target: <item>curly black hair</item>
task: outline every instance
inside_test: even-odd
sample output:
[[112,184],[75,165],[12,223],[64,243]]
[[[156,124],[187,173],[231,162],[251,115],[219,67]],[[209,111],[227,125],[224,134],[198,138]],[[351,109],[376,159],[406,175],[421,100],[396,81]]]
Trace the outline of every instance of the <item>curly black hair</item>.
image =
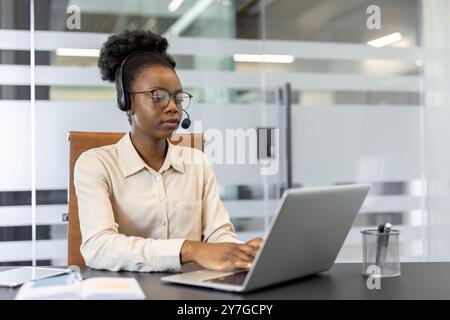
[[158,34],[143,30],[126,30],[119,34],[110,36],[102,47],[98,61],[98,67],[100,68],[102,79],[112,82],[116,80],[118,70],[124,59],[132,53],[138,51],[142,51],[143,53],[136,54],[130,57],[127,61],[123,71],[123,79],[124,85],[128,91],[134,78],[144,66],[155,65],[161,65],[173,69],[175,68],[176,64],[173,58],[167,53],[168,43],[166,38]]

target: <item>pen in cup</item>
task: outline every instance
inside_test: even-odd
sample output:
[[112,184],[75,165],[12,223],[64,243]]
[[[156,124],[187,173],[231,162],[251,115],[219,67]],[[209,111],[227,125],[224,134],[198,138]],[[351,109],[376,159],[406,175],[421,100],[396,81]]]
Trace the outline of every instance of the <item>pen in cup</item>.
[[386,261],[386,255],[388,247],[389,241],[389,236],[392,226],[390,223],[386,223],[386,224],[378,226],[377,246],[376,251],[376,265],[380,267],[384,266],[384,265]]
[[367,276],[371,276],[375,275],[383,278],[388,277],[395,277],[401,275],[400,266],[399,237],[400,231],[394,229],[390,223],[386,223],[381,225],[377,228],[361,231],[363,243],[363,274]]
[[383,236],[382,243],[381,253],[380,260],[381,267],[383,267],[385,265],[386,261],[386,257],[388,249],[389,240],[389,236],[392,226],[390,223],[386,223],[384,227],[384,231],[382,232],[386,235]]

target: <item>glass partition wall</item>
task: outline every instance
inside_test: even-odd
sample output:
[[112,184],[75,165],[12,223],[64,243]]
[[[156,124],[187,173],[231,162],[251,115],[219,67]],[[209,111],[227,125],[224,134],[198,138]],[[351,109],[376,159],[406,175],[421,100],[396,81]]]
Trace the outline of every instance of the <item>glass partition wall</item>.
[[68,153],[67,132],[72,131],[129,131],[126,114],[116,109],[114,85],[102,81],[97,66],[98,50],[109,35],[128,29],[150,30],[165,35],[170,42],[169,53],[174,56],[183,87],[194,95],[189,111],[192,121],[189,132],[203,132],[206,138],[205,152],[213,163],[224,203],[242,240],[264,235],[274,214],[277,202],[285,188],[367,182],[373,186],[338,257],[338,262],[362,261],[360,230],[388,221],[401,231],[401,261],[445,260],[450,256],[444,236],[448,205],[448,180],[445,151],[448,92],[443,71],[448,67],[448,5],[445,0],[426,1],[392,0],[387,1],[333,0],[150,0],[110,1],[0,0],[0,114],[0,137],[2,153],[0,169],[0,264],[64,265],[66,261],[67,226],[60,216],[67,211]]
[[[32,253],[32,200],[31,191],[32,187],[31,142],[30,73],[30,50],[29,46],[30,28],[30,9],[28,0],[0,0],[0,145],[1,151],[0,164],[0,265],[31,264],[33,260]],[[45,232],[45,228],[38,228],[39,237]],[[41,94],[38,88],[37,95]]]
[[[292,58],[289,64],[266,64],[268,92],[288,81],[292,87],[292,141],[291,145],[292,183],[302,187],[321,185],[334,185],[363,182],[371,184],[371,189],[360,213],[357,217],[338,258],[341,262],[361,261],[362,251],[360,231],[389,221],[401,231],[401,252],[403,261],[424,259],[426,253],[424,231],[426,216],[424,204],[423,95],[422,78],[423,58],[420,43],[421,11],[420,2],[403,0],[387,1],[311,1],[268,1],[255,8],[264,14],[265,46],[268,55],[279,55]],[[380,28],[372,28],[378,23]]]

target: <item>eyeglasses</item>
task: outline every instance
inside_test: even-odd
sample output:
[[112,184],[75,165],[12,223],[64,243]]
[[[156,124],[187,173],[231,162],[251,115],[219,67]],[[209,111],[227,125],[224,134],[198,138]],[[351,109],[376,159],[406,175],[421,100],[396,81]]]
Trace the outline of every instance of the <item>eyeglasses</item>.
[[159,108],[164,108],[169,104],[170,98],[173,96],[175,99],[174,100],[177,107],[184,110],[188,108],[190,104],[191,99],[193,96],[186,92],[178,92],[174,94],[171,94],[167,91],[163,89],[154,89],[150,90],[137,92],[129,92],[129,94],[139,94],[141,93],[150,94],[154,105]]

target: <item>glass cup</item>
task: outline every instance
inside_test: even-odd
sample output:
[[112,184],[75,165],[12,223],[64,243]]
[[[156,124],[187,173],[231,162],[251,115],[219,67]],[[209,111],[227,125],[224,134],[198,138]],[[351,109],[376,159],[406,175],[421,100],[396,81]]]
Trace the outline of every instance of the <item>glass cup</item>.
[[400,265],[399,244],[399,236],[400,232],[397,230],[392,230],[388,233],[381,233],[377,230],[366,230],[361,231],[362,235],[363,253],[363,274],[367,276],[384,277],[395,277],[401,275]]

